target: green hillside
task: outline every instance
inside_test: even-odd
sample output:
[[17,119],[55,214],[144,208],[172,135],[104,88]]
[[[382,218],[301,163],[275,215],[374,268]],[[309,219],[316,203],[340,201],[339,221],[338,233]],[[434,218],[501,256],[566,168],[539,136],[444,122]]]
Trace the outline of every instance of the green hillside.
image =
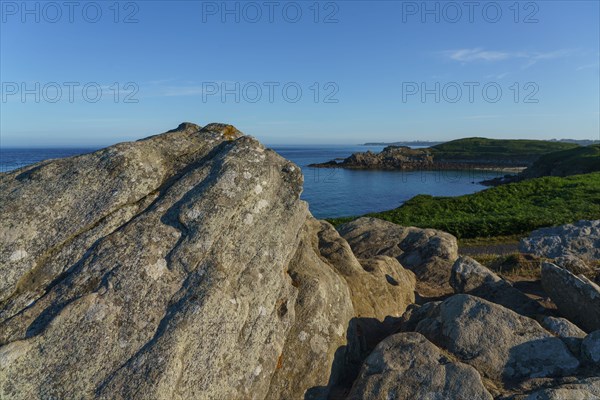
[[524,178],[532,178],[544,176],[565,176],[600,171],[600,144],[593,145],[554,152],[541,156],[533,165],[523,172]]
[[[574,222],[581,219],[600,219],[600,172],[566,177],[543,177],[495,187],[473,194],[456,197],[434,197],[427,195],[420,195],[413,198],[400,207],[393,210],[367,215],[406,226],[415,226],[425,228],[434,228],[446,231],[460,238],[477,238],[525,234],[537,228]],[[336,225],[355,218],[340,218],[329,220]]]
[[491,139],[475,137],[455,140],[430,147],[437,161],[467,160],[510,161],[515,162],[532,163],[542,155],[553,152],[577,148],[581,146],[573,143],[569,143],[537,140],[517,140]]

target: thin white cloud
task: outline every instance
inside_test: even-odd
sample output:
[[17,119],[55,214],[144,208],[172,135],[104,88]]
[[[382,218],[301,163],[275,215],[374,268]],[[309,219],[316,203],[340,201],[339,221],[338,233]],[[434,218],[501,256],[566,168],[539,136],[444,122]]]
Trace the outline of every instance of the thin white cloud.
[[469,116],[466,116],[461,119],[465,119],[470,120],[487,119],[493,119],[498,118],[501,116],[499,115],[473,115]]
[[457,61],[463,62],[482,61],[497,61],[504,60],[510,58],[510,53],[498,51],[487,51],[478,47],[473,49],[465,49],[451,50],[443,51],[442,54],[452,60]]
[[146,82],[143,84],[154,85],[161,85],[166,83],[170,83],[177,80],[174,78],[165,78],[167,79],[163,79],[151,80]]
[[[522,114],[514,114],[494,115],[490,114],[486,115],[470,115],[458,117],[457,118],[465,120],[493,119],[498,118],[512,119],[519,118],[551,118],[556,119],[576,117],[576,114],[568,113],[526,113]],[[595,116],[600,114],[600,112],[590,114]]]
[[235,85],[241,83],[232,81],[224,81],[221,80],[217,81],[209,81],[199,84],[196,82],[189,82],[185,85],[171,86],[159,87],[159,96],[171,97],[184,96],[197,96],[207,94],[214,95],[215,85],[217,85],[220,89],[224,84],[226,88],[231,88]]
[[199,86],[185,86],[183,87],[168,87],[163,89],[162,95],[167,97],[186,96],[195,96],[205,94],[206,88]]
[[264,121],[259,123],[258,126],[271,126],[286,125],[297,124],[301,122],[302,121],[282,120],[276,120],[272,121]]
[[68,119],[63,121],[69,124],[74,123],[93,124],[106,123],[108,124],[126,122],[131,122],[132,120],[128,118],[82,118],[78,119]]
[[443,57],[453,61],[464,63],[475,62],[495,62],[513,59],[522,59],[527,61],[523,68],[526,68],[542,60],[547,60],[565,57],[573,53],[573,50],[567,49],[563,49],[546,52],[532,52],[522,51],[516,52],[504,51],[488,50],[481,48],[470,48],[466,49],[460,49],[448,50],[440,52]]
[[576,68],[576,71],[580,71],[582,70],[589,69],[600,68],[600,64],[596,63],[594,64],[590,64],[579,66],[580,67]]
[[503,72],[505,73],[498,74],[494,74],[486,75],[485,78],[487,79],[491,79],[500,80],[504,78],[510,74],[507,72]]

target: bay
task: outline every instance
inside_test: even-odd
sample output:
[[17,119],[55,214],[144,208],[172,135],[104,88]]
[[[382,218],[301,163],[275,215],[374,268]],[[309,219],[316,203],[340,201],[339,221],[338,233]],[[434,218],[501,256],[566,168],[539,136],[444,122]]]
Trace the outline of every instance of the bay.
[[[350,170],[337,168],[327,169],[309,167],[310,164],[345,158],[355,152],[371,150],[378,153],[384,146],[314,145],[276,145],[271,147],[276,152],[300,166],[304,174],[304,190],[300,198],[308,202],[311,211],[316,218],[351,216],[392,209],[397,207],[416,195],[425,194],[436,196],[457,196],[476,192],[486,188],[479,181],[499,176],[500,172],[475,170],[445,171],[384,171]],[[0,148],[0,172],[5,172],[48,159],[67,157],[94,151],[94,148]]]

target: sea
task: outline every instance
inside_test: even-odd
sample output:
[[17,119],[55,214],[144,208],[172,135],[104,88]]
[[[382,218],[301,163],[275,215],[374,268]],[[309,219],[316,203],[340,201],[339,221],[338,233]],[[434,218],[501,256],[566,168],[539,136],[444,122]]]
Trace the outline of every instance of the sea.
[[[345,158],[355,152],[371,151],[378,152],[385,146],[343,145],[281,145],[270,147],[281,155],[300,166],[304,175],[304,188],[301,198],[307,202],[313,215],[318,218],[329,218],[359,215],[392,209],[398,207],[411,198],[420,194],[436,196],[458,196],[472,193],[485,189],[479,182],[486,179],[502,176],[503,172],[474,170],[440,171],[386,171],[350,170],[337,168],[327,169],[309,167],[310,164]],[[0,148],[0,172],[6,172],[48,159],[68,157],[94,151],[94,148]]]

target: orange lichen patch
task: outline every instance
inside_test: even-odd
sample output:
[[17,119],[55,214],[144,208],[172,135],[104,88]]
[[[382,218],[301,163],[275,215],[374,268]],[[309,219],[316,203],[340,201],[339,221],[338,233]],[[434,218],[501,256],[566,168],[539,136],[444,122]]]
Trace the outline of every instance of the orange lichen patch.
[[280,354],[278,359],[276,369],[281,369],[283,365],[283,354]]
[[237,138],[238,131],[235,127],[231,125],[227,125],[222,131],[223,136],[226,140],[231,141]]

